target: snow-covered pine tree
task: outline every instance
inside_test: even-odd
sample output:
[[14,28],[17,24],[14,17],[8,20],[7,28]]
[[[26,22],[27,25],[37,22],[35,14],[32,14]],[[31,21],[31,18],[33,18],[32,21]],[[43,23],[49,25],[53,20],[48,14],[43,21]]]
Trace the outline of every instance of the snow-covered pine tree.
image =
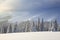
[[9,23],[7,30],[7,33],[9,33],[9,29],[10,25]]
[[28,20],[27,28],[27,32],[30,32],[31,30],[30,20],[29,22]]
[[10,24],[9,29],[9,33],[12,33],[12,24]]
[[27,32],[27,25],[25,23],[25,32]]
[[32,25],[32,31],[35,32],[37,31],[36,26],[36,24],[33,20]]
[[14,32],[17,32],[17,25],[18,27],[17,23],[17,21],[14,27]]
[[40,26],[41,30],[39,31],[44,31],[44,24],[43,19],[42,17],[41,28]]
[[37,28],[36,26],[37,31],[40,31],[40,18],[38,18],[38,19]]
[[49,31],[53,31],[53,27],[52,23],[54,22],[51,21],[49,29]]
[[58,24],[56,19],[54,22],[54,27],[55,31],[58,31]]

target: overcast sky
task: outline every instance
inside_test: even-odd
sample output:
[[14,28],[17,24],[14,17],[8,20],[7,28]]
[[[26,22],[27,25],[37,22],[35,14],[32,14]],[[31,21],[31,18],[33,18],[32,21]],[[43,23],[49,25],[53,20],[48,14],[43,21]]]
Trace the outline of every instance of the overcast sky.
[[13,17],[9,20],[15,22],[16,21],[20,21],[29,19],[30,20],[35,18],[39,16],[40,18],[44,18],[46,21],[50,21],[54,19],[57,19],[59,22],[60,18],[60,0],[0,0],[0,16],[5,16],[9,15]]

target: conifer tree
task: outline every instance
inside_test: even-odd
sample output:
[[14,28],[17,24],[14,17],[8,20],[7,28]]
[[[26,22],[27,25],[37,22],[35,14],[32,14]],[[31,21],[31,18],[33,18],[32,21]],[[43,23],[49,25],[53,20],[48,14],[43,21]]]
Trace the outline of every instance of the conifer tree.
[[27,25],[26,29],[27,27],[27,32],[31,32],[31,27],[30,22],[29,20]]
[[12,33],[12,25],[10,23],[9,32],[10,33]]
[[17,21],[14,27],[14,32],[17,32]]
[[58,24],[56,19],[54,22],[54,27],[55,31],[58,31]]
[[42,18],[41,27],[41,31],[44,31],[44,23]]
[[37,31],[40,31],[40,18],[38,18],[38,22],[36,27]]

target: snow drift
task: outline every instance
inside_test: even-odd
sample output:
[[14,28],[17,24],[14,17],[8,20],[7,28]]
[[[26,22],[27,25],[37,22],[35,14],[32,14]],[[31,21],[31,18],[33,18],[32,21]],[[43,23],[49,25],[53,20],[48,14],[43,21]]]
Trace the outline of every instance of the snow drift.
[[0,34],[0,40],[60,40],[60,32],[29,32],[27,33],[14,33],[4,34]]

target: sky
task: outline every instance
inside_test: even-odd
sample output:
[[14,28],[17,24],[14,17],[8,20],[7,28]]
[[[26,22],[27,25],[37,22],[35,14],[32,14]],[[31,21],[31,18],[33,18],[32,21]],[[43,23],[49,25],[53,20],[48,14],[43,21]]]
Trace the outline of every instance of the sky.
[[52,20],[57,19],[58,22],[60,22],[59,19],[60,21],[60,0],[0,0],[0,17],[10,16],[12,17],[8,20],[12,22],[21,21],[28,20],[37,19],[35,18],[40,17],[42,20],[42,18],[47,21],[51,21]]

